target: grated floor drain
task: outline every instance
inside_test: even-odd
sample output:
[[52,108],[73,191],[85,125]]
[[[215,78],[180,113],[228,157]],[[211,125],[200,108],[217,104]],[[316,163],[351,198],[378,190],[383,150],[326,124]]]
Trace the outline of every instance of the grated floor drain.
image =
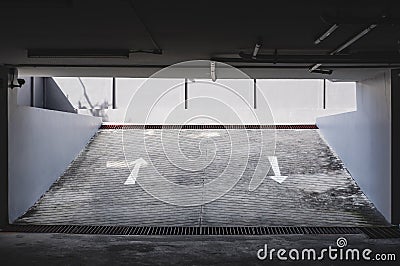
[[312,124],[308,125],[135,125],[113,124],[108,124],[103,126],[102,124],[101,129],[318,129],[317,125]]
[[400,229],[397,227],[361,227],[360,230],[365,234],[369,236],[369,238],[376,239],[383,239],[396,238],[400,238]]
[[[307,234],[311,235],[326,234],[358,234],[365,233],[370,236],[369,232],[375,232],[376,228],[369,228],[365,231],[366,228],[356,227],[295,227],[287,226],[281,227],[277,226],[271,227],[255,227],[251,226],[241,227],[183,227],[179,226],[157,227],[123,226],[95,226],[73,225],[10,225],[2,230],[4,232],[16,232],[39,233],[55,233],[78,234],[93,234],[116,235],[284,235]],[[384,238],[388,235],[395,237],[396,235],[392,232],[392,228],[379,228],[381,234],[373,233],[373,236]],[[387,231],[386,235],[382,233]]]

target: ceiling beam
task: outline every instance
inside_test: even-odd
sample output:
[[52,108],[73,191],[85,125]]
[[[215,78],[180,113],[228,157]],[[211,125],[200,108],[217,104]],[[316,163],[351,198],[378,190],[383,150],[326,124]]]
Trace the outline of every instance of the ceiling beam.
[[223,62],[231,62],[254,63],[270,63],[274,64],[278,63],[285,64],[350,64],[395,64],[400,63],[400,54],[391,54],[385,53],[386,54],[379,53],[362,55],[364,54],[348,55],[337,54],[335,55],[284,55],[280,54],[274,55],[265,55],[259,54],[255,60],[252,56],[252,54],[248,54],[240,53],[241,58],[229,58],[215,57],[211,59],[213,60]]

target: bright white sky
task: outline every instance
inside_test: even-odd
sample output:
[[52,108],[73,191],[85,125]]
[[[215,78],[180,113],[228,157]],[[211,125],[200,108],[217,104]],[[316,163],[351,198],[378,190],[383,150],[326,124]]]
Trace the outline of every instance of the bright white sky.
[[[192,117],[206,115],[221,121],[221,123],[232,123],[237,124],[239,120],[246,124],[261,123],[268,123],[273,122],[278,124],[293,123],[315,123],[315,117],[351,111],[356,109],[355,82],[333,82],[327,81],[326,96],[326,110],[323,109],[323,80],[275,79],[257,79],[257,108],[253,109],[253,79],[243,80],[219,79],[215,82],[208,80],[191,80],[188,85],[188,109],[184,110],[184,79],[150,79],[118,78],[116,85],[116,109],[105,111],[104,121],[113,122],[143,123],[147,118],[147,123],[183,123]],[[81,78],[92,104],[98,108],[102,104],[106,103],[112,109],[112,78]],[[90,108],[88,103],[83,93],[83,89],[78,78],[54,78],[58,85],[76,108],[80,106]],[[126,110],[133,95],[135,95],[132,100],[136,110],[129,109],[126,120],[124,119]],[[213,123],[203,119],[191,123]],[[80,114],[89,112],[81,109]]]

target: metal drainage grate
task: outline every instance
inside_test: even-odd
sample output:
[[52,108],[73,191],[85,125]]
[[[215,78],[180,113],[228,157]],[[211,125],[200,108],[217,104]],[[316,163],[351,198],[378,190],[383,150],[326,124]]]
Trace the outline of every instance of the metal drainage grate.
[[319,234],[360,234],[363,232],[357,227],[277,227],[257,227],[253,226],[241,227],[184,227],[177,226],[167,227],[151,227],[129,226],[95,226],[73,225],[10,225],[2,230],[4,232],[16,232],[39,233],[55,233],[78,234],[94,234],[117,235],[285,235],[308,234],[314,235]]
[[100,129],[318,129],[317,125],[310,124],[312,125],[131,125],[116,124],[112,125],[102,125]]
[[397,227],[360,227],[361,231],[367,235],[368,235],[369,238],[376,239],[381,239],[396,238],[400,238],[400,229]]

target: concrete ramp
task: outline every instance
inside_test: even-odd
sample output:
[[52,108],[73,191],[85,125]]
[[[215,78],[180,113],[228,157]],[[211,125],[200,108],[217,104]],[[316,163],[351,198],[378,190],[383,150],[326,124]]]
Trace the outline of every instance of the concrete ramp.
[[[276,129],[276,153],[269,159],[269,171],[266,177],[254,191],[249,190],[249,184],[256,169],[261,148],[258,139],[259,134],[272,129],[184,129],[179,132],[179,142],[181,149],[175,156],[184,155],[193,161],[201,155],[202,149],[199,145],[210,145],[212,159],[205,167],[197,169],[184,169],[178,165],[179,161],[166,154],[165,136],[179,129],[146,129],[144,133],[147,150],[139,149],[143,141],[141,129],[101,129],[63,175],[37,203],[24,215],[17,220],[17,224],[55,224],[100,225],[162,226],[367,226],[388,225],[384,218],[362,192],[338,158],[321,137],[318,129]],[[243,173],[237,183],[225,194],[212,201],[193,206],[180,206],[167,203],[148,193],[140,184],[140,178],[162,175],[171,183],[199,188],[200,194],[178,194],[167,186],[160,193],[175,195],[186,199],[191,198],[196,202],[197,198],[205,195],[216,187],[206,185],[233,165],[239,169],[245,164]],[[247,135],[250,142],[249,154],[243,146],[243,160],[232,161],[230,154],[230,136],[243,133]],[[139,148],[130,150],[132,158],[138,159],[125,161],[122,142],[122,134],[132,147]]]

